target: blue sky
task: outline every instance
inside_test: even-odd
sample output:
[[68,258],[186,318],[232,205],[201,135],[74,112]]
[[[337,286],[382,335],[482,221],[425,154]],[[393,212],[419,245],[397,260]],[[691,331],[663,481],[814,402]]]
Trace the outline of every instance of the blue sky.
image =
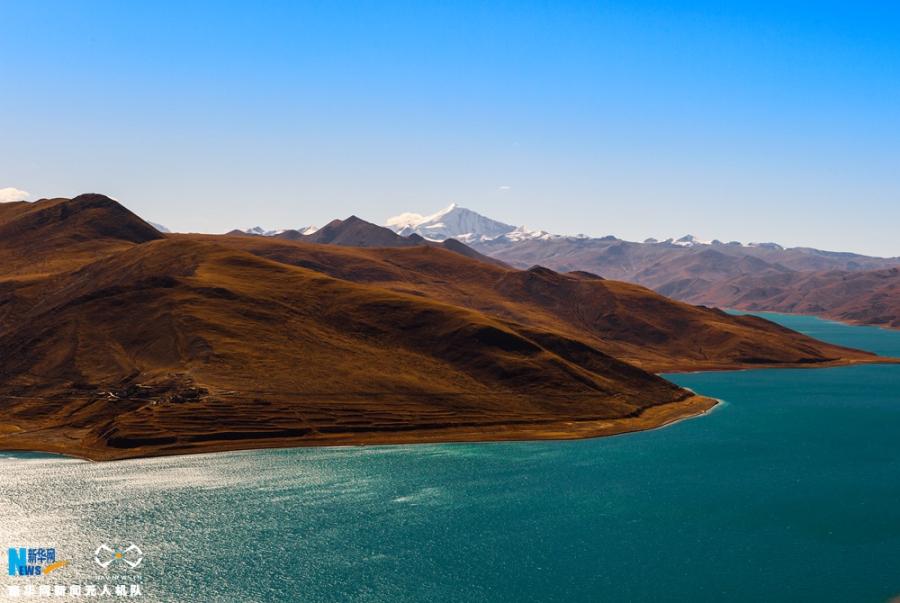
[[239,226],[296,227],[354,214],[379,223],[403,210],[429,214],[453,201],[504,221],[564,233],[612,234],[631,239],[694,234],[701,237],[802,245],[900,256],[900,35],[900,7],[890,2],[528,2],[191,2],[20,2],[0,0],[0,138],[0,186],[26,190],[35,198],[91,191],[111,194],[143,216],[177,229],[216,232]]

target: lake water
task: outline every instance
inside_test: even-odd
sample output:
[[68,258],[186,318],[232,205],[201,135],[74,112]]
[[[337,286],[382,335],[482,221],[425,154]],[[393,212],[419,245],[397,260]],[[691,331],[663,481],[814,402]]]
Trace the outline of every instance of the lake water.
[[[775,370],[677,375],[674,381],[726,402],[708,415],[650,432],[584,441],[307,449],[229,453],[97,464],[42,455],[0,454],[0,546],[52,546],[72,564],[43,579],[55,584],[84,583],[105,578],[93,559],[98,544],[139,544],[145,558],[137,570],[117,569],[122,582],[141,580],[144,601],[788,601],[885,602],[900,593],[900,366],[881,365],[812,370]],[[771,316],[786,325],[832,341],[900,357],[900,332],[840,325],[808,317]],[[8,584],[26,584],[30,578],[5,578],[1,600]]]

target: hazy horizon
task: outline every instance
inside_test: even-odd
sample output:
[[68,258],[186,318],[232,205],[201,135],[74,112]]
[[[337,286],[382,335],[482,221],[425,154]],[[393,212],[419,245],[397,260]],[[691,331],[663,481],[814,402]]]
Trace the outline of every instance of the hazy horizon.
[[323,224],[353,214],[376,223],[403,212],[430,214],[453,202],[500,221],[561,234],[613,235],[635,241],[694,235],[698,238],[776,243],[882,256],[900,256],[894,225],[900,220],[900,41],[895,34],[900,8],[883,4],[760,2],[737,7],[697,2],[503,3],[431,6],[408,3],[273,3],[266,6],[170,3],[128,7],[111,2],[6,3],[0,9],[5,28],[0,73],[9,90],[0,100],[0,186],[28,191],[31,199],[99,192],[116,198],[141,216],[177,231],[219,232],[258,225],[274,229]]

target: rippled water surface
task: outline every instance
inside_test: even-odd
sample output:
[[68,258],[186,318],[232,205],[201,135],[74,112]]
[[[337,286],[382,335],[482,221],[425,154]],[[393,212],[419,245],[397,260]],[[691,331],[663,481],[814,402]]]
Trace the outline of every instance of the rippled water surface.
[[[101,543],[138,542],[145,556],[141,569],[145,601],[864,601],[883,602],[900,593],[900,366],[883,365],[814,370],[770,370],[673,376],[675,381],[726,402],[709,415],[650,432],[585,441],[310,449],[229,453],[97,464],[43,455],[0,454],[0,546],[53,546],[73,564],[55,573],[56,582],[73,583],[96,570],[92,552]],[[850,327],[811,318],[776,316],[780,322],[826,339],[900,357],[900,332]]]

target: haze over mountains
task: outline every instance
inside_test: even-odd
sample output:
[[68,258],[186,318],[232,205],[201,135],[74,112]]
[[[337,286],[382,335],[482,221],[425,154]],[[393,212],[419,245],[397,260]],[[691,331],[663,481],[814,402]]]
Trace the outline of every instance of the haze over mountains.
[[263,446],[585,436],[647,428],[709,408],[712,403],[653,374],[658,371],[790,366],[816,366],[879,361],[873,355],[820,342],[764,320],[676,302],[637,285],[608,281],[587,272],[559,273],[541,266],[522,271],[482,258],[458,241],[429,242],[414,234],[407,238],[354,217],[335,221],[311,234],[260,236],[163,234],[107,196],[90,195],[0,205],[0,434],[0,448],[60,451],[98,459]]

